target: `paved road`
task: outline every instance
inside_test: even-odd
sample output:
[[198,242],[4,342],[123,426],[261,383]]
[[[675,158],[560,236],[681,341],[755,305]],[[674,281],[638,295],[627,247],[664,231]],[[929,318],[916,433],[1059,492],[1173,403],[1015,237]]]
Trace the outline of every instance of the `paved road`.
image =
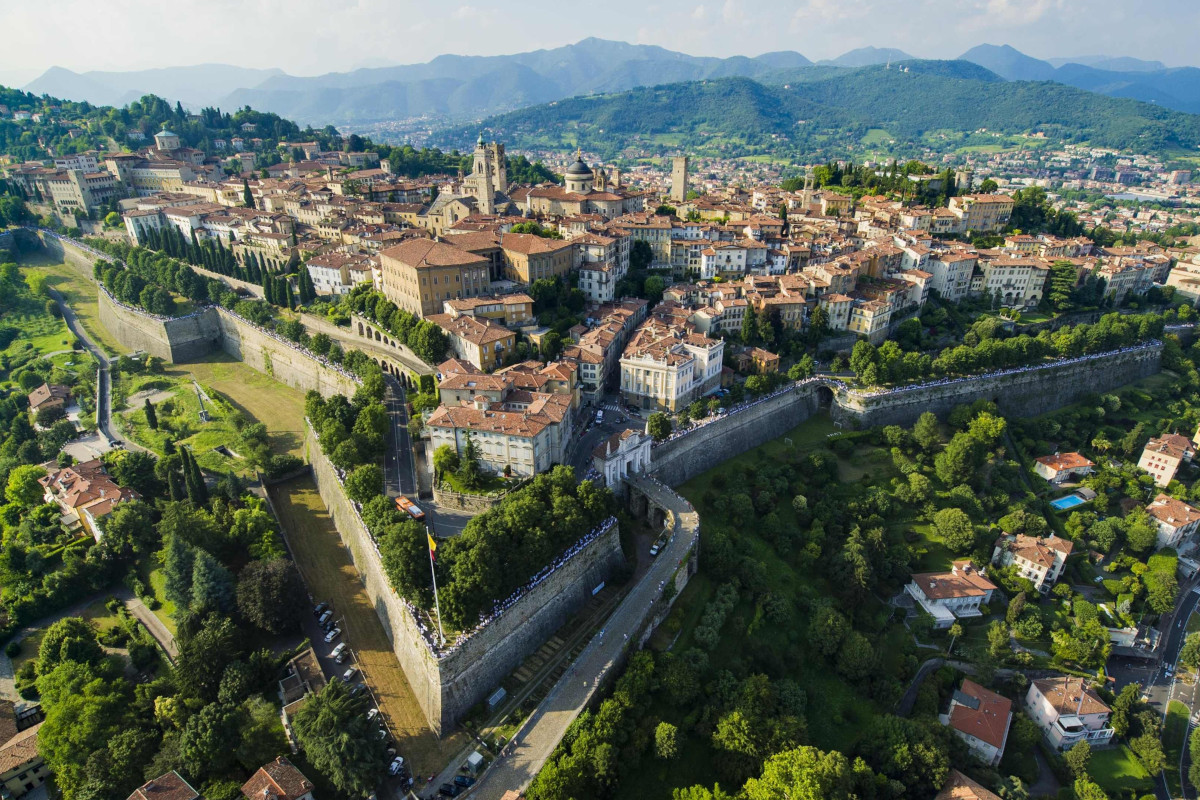
[[389,435],[385,482],[388,493],[392,496],[403,494],[413,499],[417,499],[417,485],[411,441],[408,426],[409,421],[405,391],[399,380],[388,374],[384,374],[385,392],[384,402],[391,420],[391,430]]
[[[1165,716],[1171,699],[1180,701],[1189,707],[1189,716],[1194,717],[1197,710],[1197,693],[1195,684],[1178,681],[1174,675],[1169,678],[1166,674],[1166,667],[1177,668],[1178,657],[1186,636],[1186,623],[1200,601],[1200,595],[1191,590],[1197,586],[1197,581],[1193,580],[1181,587],[1181,598],[1174,613],[1161,622],[1165,640],[1162,647],[1162,667],[1154,671],[1146,690],[1149,703]],[[1165,774],[1161,774],[1156,784],[1156,796],[1162,800],[1172,800],[1167,786]],[[1182,765],[1186,763],[1187,749],[1185,745],[1181,764],[1168,764],[1167,770],[1179,769],[1183,774],[1181,780],[1187,777]],[[1191,796],[1185,789],[1184,797]],[[1195,725],[1189,725],[1189,733]]]
[[[658,555],[647,572],[630,591],[600,631],[580,654],[573,667],[563,676],[517,733],[503,756],[484,773],[471,796],[480,800],[499,800],[506,790],[523,790],[532,780],[556,747],[569,726],[591,699],[598,687],[632,642],[628,637],[635,635],[660,599],[664,583],[684,561],[699,532],[699,517],[686,501],[666,487],[643,476],[636,476],[632,481],[656,503],[674,511],[675,521],[672,538],[663,552]],[[437,787],[432,785],[425,795],[430,798]]]

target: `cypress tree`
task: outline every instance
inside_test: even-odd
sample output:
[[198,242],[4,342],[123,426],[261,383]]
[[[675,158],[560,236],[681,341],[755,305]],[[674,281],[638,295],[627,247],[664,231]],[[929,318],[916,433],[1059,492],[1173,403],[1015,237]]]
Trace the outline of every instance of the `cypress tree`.
[[145,414],[148,426],[153,430],[158,430],[158,423],[155,409],[149,398],[146,398],[144,405]]
[[186,497],[186,492],[180,472],[173,470],[168,473],[168,486],[169,496],[172,501],[180,501]]
[[296,304],[294,298],[290,280],[285,277],[281,279],[283,281],[284,293],[284,306],[290,310],[296,309]]
[[248,182],[244,177],[243,182],[243,194],[244,206],[251,209],[255,208],[254,198],[248,184]]

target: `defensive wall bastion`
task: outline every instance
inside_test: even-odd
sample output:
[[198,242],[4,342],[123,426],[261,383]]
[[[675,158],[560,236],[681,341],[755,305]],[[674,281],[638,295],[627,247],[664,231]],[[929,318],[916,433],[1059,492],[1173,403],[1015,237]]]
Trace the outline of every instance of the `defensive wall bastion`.
[[321,450],[310,425],[306,427],[306,451],[319,492],[346,547],[389,638],[395,654],[430,725],[438,735],[447,730],[473,706],[486,699],[519,664],[546,641],[590,599],[593,589],[609,578],[624,561],[615,520],[491,620],[443,650],[435,651],[430,634],[420,629],[412,608],[393,590],[382,565],[378,548],[346,494],[336,471]]
[[982,399],[995,402],[1004,415],[1016,417],[1034,416],[1062,408],[1092,393],[1106,392],[1157,373],[1161,368],[1163,343],[1155,342],[1116,351],[980,376],[973,376],[872,393],[860,392],[834,380],[819,378],[797,383],[707,423],[681,432],[652,448],[652,473],[668,486],[678,486],[724,461],[785,434],[822,408],[829,407],[835,421],[844,426],[863,428],[893,424],[909,426],[926,410],[943,417],[955,407]]

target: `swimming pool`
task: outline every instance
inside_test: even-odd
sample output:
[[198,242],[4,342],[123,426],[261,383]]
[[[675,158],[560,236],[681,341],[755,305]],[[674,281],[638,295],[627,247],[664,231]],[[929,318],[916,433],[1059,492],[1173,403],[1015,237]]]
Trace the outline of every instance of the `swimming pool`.
[[1082,504],[1086,502],[1083,498],[1076,494],[1072,494],[1059,498],[1051,502],[1052,506],[1057,509],[1062,510],[1068,509]]

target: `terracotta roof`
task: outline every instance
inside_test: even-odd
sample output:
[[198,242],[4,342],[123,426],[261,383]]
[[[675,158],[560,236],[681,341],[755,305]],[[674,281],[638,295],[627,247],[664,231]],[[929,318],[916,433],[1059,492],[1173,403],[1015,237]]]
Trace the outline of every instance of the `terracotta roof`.
[[1175,528],[1180,528],[1200,520],[1200,511],[1188,504],[1164,494],[1160,493],[1151,504],[1146,507],[1147,513],[1161,523],[1165,523]]
[[22,766],[38,758],[38,744],[37,735],[42,723],[38,724],[19,732],[7,739],[0,747],[0,775]]
[[1011,718],[1012,701],[975,683],[969,679],[964,679],[961,690],[955,694],[949,716],[950,726],[960,732],[980,740],[998,749],[1002,749],[1006,739]]
[[126,800],[196,800],[200,795],[177,772],[171,771],[142,785],[129,796]]
[[457,358],[450,358],[443,362],[437,366],[437,372],[443,376],[443,380],[447,376],[459,374],[481,374],[480,370],[468,362]]
[[439,390],[501,391],[507,387],[509,381],[499,375],[459,374],[453,374],[444,378],[439,385]]
[[1034,680],[1033,684],[1059,715],[1083,715],[1107,713],[1111,710],[1085,682],[1081,677],[1062,677]]
[[989,591],[994,591],[997,587],[989,581],[968,561],[954,562],[955,570],[950,572],[913,574],[912,579],[922,591],[926,597],[932,600],[962,597],[982,596]]
[[485,344],[506,339],[515,335],[510,329],[487,320],[482,320],[469,316],[452,317],[448,314],[437,314],[426,317],[427,320],[439,326],[449,334],[456,336],[477,345]]
[[1164,434],[1163,436],[1149,440],[1144,450],[1161,453],[1180,459],[1185,457],[1194,452],[1194,447],[1191,441],[1184,436],[1177,434]]
[[279,756],[275,760],[261,767],[241,788],[242,795],[253,800],[263,800],[267,798],[274,800],[295,800],[313,791],[313,784],[285,757]]
[[382,250],[381,255],[398,261],[410,267],[479,266],[486,266],[489,262],[475,254],[448,244],[428,239],[410,239],[398,245]]
[[1069,452],[1037,457],[1035,461],[1057,472],[1092,467],[1096,465],[1088,459],[1077,452]]
[[1023,534],[1001,537],[1002,545],[1008,548],[1014,555],[1048,568],[1053,566],[1056,560],[1055,553],[1061,554],[1064,558],[1070,555],[1073,550],[1073,543],[1069,540],[1052,535],[1045,538],[1034,537]]
[[951,769],[945,784],[934,800],[1002,800],[999,796],[957,770]]
[[530,234],[509,233],[501,235],[499,244],[504,250],[511,251],[527,255],[548,254],[557,253],[571,249],[573,245],[570,241],[545,238]]

